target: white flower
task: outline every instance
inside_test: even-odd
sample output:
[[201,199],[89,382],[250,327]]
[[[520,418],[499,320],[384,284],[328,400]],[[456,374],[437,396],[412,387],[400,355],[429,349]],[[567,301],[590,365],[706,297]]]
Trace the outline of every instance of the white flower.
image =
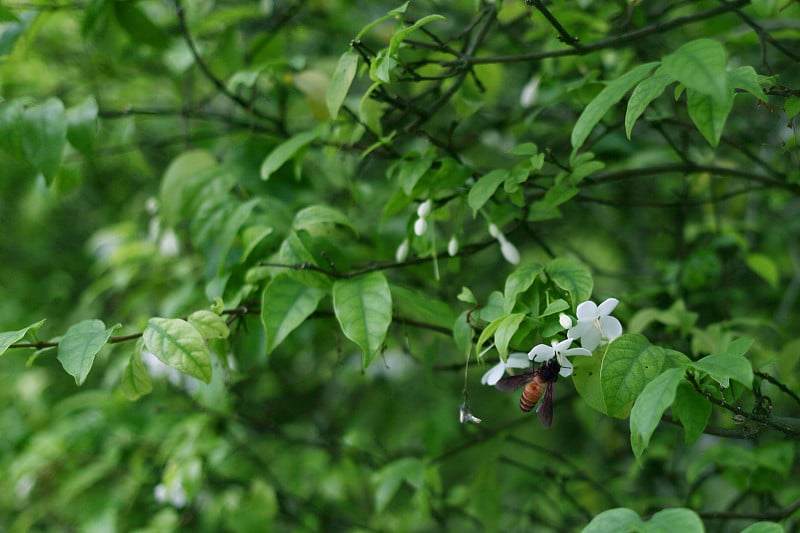
[[520,256],[519,252],[515,246],[501,235],[499,241],[500,243],[501,253],[506,260],[510,263],[514,265],[519,264],[520,260]]
[[429,199],[424,202],[420,204],[417,210],[418,217],[423,218],[427,217],[431,213],[432,205],[432,201]]
[[397,263],[403,262],[407,258],[409,251],[409,240],[405,238],[398,247],[396,251],[395,258]]
[[489,234],[499,241],[501,253],[508,262],[515,265],[520,263],[520,255],[518,250],[512,243],[508,241],[504,235],[495,224],[491,223],[488,227]]
[[415,221],[414,228],[414,233],[418,236],[422,236],[426,232],[427,228],[427,222],[424,218],[420,217]]
[[426,218],[430,215],[432,208],[432,200],[427,200],[419,205],[417,211],[418,218],[415,222],[414,227],[414,233],[418,236],[422,236],[426,232],[427,228],[427,222]]
[[462,404],[459,409],[459,420],[461,424],[472,423],[477,424],[481,422],[481,419],[473,415],[469,409],[466,405]]
[[482,384],[493,386],[502,378],[507,368],[526,368],[530,366],[530,362],[526,353],[516,352],[508,355],[506,362],[501,359],[499,363],[493,367],[482,376],[481,381]]
[[536,346],[528,353],[528,358],[536,362],[544,362],[555,357],[560,367],[559,374],[564,377],[571,375],[573,370],[573,364],[566,358],[573,356],[590,356],[593,354],[588,349],[582,348],[568,348],[574,339],[569,338],[560,342],[553,340],[550,347],[544,344],[540,344]]
[[564,313],[560,313],[559,318],[559,322],[561,326],[565,329],[568,329],[572,327],[572,321],[571,317],[570,317]]
[[613,341],[622,334],[622,327],[618,319],[609,315],[617,306],[618,300],[610,297],[598,306],[592,301],[583,302],[577,308],[577,324],[569,330],[567,334],[570,339],[580,339],[582,347],[592,351],[602,344]]
[[524,87],[520,96],[520,105],[524,108],[531,107],[536,102],[538,94],[538,90],[540,82],[540,77],[537,75],[532,78]]
[[456,255],[458,253],[459,247],[459,243],[456,237],[452,236],[448,244],[447,250],[449,255],[452,257]]

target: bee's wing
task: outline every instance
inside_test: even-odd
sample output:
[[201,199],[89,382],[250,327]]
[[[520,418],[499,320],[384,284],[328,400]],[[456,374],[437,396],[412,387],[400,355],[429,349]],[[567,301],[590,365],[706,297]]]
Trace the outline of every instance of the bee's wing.
[[509,392],[517,389],[534,380],[534,379],[538,374],[538,370],[531,370],[523,373],[511,376],[505,376],[496,383],[495,387],[499,390],[505,392]]
[[552,426],[553,416],[553,403],[555,382],[548,382],[543,397],[536,410],[539,419],[543,426],[548,427]]

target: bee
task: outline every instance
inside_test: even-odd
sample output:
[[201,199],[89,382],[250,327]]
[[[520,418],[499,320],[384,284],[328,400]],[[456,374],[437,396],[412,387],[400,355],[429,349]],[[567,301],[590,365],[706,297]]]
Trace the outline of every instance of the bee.
[[503,377],[496,384],[497,389],[504,392],[509,392],[524,386],[520,399],[520,409],[525,412],[530,412],[539,402],[536,412],[541,423],[546,427],[551,427],[553,419],[553,407],[554,387],[559,374],[560,366],[554,358],[544,362],[540,367],[516,375]]

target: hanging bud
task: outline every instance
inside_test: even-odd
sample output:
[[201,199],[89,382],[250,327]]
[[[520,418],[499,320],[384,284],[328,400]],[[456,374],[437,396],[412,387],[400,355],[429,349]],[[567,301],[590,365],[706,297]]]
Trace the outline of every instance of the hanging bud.
[[455,256],[458,252],[459,248],[459,244],[458,241],[455,236],[452,236],[449,242],[448,243],[447,249],[448,253],[451,257]]
[[409,239],[404,239],[398,247],[395,256],[396,262],[403,262],[407,258],[409,251]]

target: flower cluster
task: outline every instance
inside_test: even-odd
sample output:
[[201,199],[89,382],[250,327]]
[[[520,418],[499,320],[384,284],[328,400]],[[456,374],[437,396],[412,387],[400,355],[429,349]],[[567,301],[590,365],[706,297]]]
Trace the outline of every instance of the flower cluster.
[[[618,300],[610,298],[598,305],[591,301],[582,302],[576,309],[577,323],[573,325],[571,318],[563,313],[558,319],[562,327],[567,330],[567,338],[561,341],[553,340],[550,345],[540,344],[533,347],[527,354],[519,352],[510,354],[505,361],[502,360],[483,375],[480,383],[493,386],[500,380],[508,368],[527,368],[533,362],[541,363],[555,358],[560,368],[559,374],[565,378],[573,373],[573,365],[568,358],[574,356],[591,356],[593,351],[599,346],[611,342],[622,334],[622,327],[618,319],[609,315],[617,306]],[[581,348],[570,348],[572,342],[580,338]]]

